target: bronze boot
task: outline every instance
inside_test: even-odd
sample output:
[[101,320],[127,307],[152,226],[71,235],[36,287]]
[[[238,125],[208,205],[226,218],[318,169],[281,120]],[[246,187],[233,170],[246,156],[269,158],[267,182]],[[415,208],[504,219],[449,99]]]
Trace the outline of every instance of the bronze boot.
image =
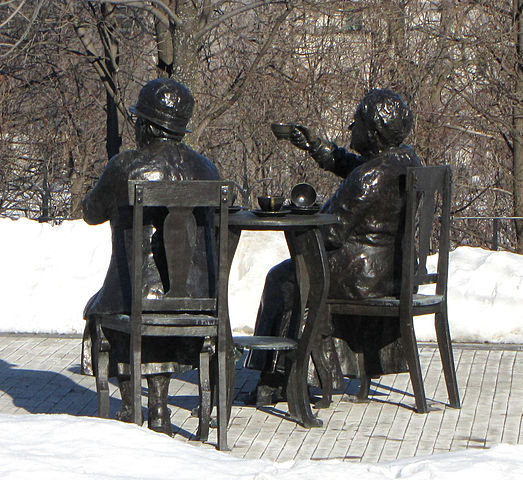
[[[134,421],[132,410],[132,389],[130,377],[125,377],[119,376],[117,379],[121,397],[122,401],[121,408],[116,414],[116,419],[125,422],[129,423],[133,423]],[[142,423],[143,421],[143,412],[142,414]]]
[[172,430],[170,418],[170,410],[167,406],[169,384],[171,375],[168,374],[147,375],[148,391],[148,428],[157,432],[164,433],[170,436],[172,435]]

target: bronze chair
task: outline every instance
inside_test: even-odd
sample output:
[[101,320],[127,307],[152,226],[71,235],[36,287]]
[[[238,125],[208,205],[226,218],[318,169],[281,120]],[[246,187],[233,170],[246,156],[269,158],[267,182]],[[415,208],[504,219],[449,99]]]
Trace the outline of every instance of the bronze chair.
[[[460,409],[460,404],[447,313],[447,289],[449,242],[451,171],[449,166],[409,167],[406,178],[406,193],[405,226],[402,245],[401,278],[400,297],[369,298],[361,300],[348,300],[331,298],[327,300],[328,313],[330,321],[333,315],[394,317],[399,318],[402,345],[406,358],[414,393],[417,413],[427,413],[427,406],[413,322],[413,317],[427,314],[435,314],[435,323],[437,338],[446,384],[450,406]],[[426,261],[431,243],[435,238],[439,246],[432,245],[432,251],[439,254],[436,273],[427,273]],[[364,374],[364,368],[360,368],[361,379],[359,396],[366,396],[371,380]],[[435,293],[431,295],[415,293],[420,285],[435,284]],[[433,231],[439,231],[439,235],[433,235]],[[345,319],[350,322],[350,316]]]
[[[132,270],[131,274],[132,296],[131,314],[117,314],[97,315],[95,319],[99,340],[96,371],[99,416],[107,418],[109,414],[108,367],[110,346],[103,336],[102,326],[130,334],[130,373],[133,392],[133,411],[135,424],[142,424],[141,409],[142,368],[141,355],[142,336],[179,336],[200,337],[204,339],[199,361],[199,384],[200,398],[198,431],[200,440],[206,441],[208,437],[210,416],[212,407],[211,390],[215,380],[210,374],[211,351],[216,350],[217,360],[217,391],[218,449],[227,450],[227,426],[230,409],[228,389],[234,375],[234,369],[227,368],[230,342],[230,328],[226,311],[228,232],[228,207],[230,203],[230,184],[220,181],[195,181],[163,182],[129,181],[129,205],[133,207],[132,234]],[[195,209],[199,207],[210,208],[215,219],[217,247],[212,234],[213,252],[218,256],[216,268],[209,275],[217,276],[214,291],[208,298],[189,298],[180,296],[179,291],[184,292],[192,257],[192,249],[194,245],[194,228],[178,228],[182,225],[195,226]],[[165,283],[170,286],[165,294],[151,298],[144,297],[142,279],[144,212],[148,208],[161,208],[167,211],[163,226],[163,241],[169,280]]]

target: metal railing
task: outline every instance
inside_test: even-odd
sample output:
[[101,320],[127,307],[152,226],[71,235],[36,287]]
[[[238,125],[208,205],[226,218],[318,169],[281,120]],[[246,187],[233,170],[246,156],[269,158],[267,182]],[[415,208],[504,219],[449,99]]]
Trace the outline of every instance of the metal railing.
[[[514,221],[519,220],[523,221],[523,216],[451,216],[451,221],[462,220],[492,221],[492,237],[490,242],[491,244],[491,250],[497,251],[499,248],[499,227],[500,221]],[[73,220],[69,217],[48,216],[48,217],[41,216],[33,219],[42,223],[47,222],[55,224],[59,224],[66,220]],[[12,216],[3,214],[0,213],[0,217],[14,218]]]
[[452,216],[450,221],[461,220],[483,220],[492,221],[492,238],[491,242],[492,246],[491,249],[495,251],[499,250],[499,222],[503,220],[503,221],[514,220],[523,220],[523,217],[519,216]]

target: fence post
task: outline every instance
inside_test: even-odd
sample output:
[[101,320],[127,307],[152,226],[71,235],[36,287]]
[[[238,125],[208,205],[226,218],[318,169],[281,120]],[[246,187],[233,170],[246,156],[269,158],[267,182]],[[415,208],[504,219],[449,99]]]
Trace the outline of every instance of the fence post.
[[492,249],[495,251],[499,250],[498,249],[498,237],[499,219],[497,218],[493,218],[493,230],[492,245]]

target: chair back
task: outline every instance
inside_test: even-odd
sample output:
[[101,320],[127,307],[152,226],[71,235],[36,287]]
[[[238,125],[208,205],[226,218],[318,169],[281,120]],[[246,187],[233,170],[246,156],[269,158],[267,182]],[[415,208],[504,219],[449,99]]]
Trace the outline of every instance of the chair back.
[[[405,231],[403,239],[403,252],[401,290],[402,304],[409,304],[413,294],[419,285],[436,284],[436,295],[446,296],[448,271],[451,181],[451,173],[450,166],[440,166],[412,167],[407,170],[406,185],[406,192]],[[438,253],[438,260],[437,271],[433,273],[427,273],[427,256],[434,253]]]
[[[206,312],[219,316],[222,312],[227,286],[223,278],[227,271],[228,207],[231,202],[231,185],[224,181],[140,181],[130,180],[128,184],[129,204],[133,206],[133,227],[131,280],[132,290],[132,303],[131,308],[132,318],[141,311],[156,312]],[[144,296],[142,276],[144,227],[144,208],[153,208],[164,209],[166,213],[161,231],[163,250],[160,254],[165,261],[167,278],[162,278],[165,293],[150,297]],[[217,280],[210,282],[208,296],[196,298],[187,296],[187,281],[196,244],[197,226],[203,221],[207,223],[205,251],[209,258],[209,275]]]

